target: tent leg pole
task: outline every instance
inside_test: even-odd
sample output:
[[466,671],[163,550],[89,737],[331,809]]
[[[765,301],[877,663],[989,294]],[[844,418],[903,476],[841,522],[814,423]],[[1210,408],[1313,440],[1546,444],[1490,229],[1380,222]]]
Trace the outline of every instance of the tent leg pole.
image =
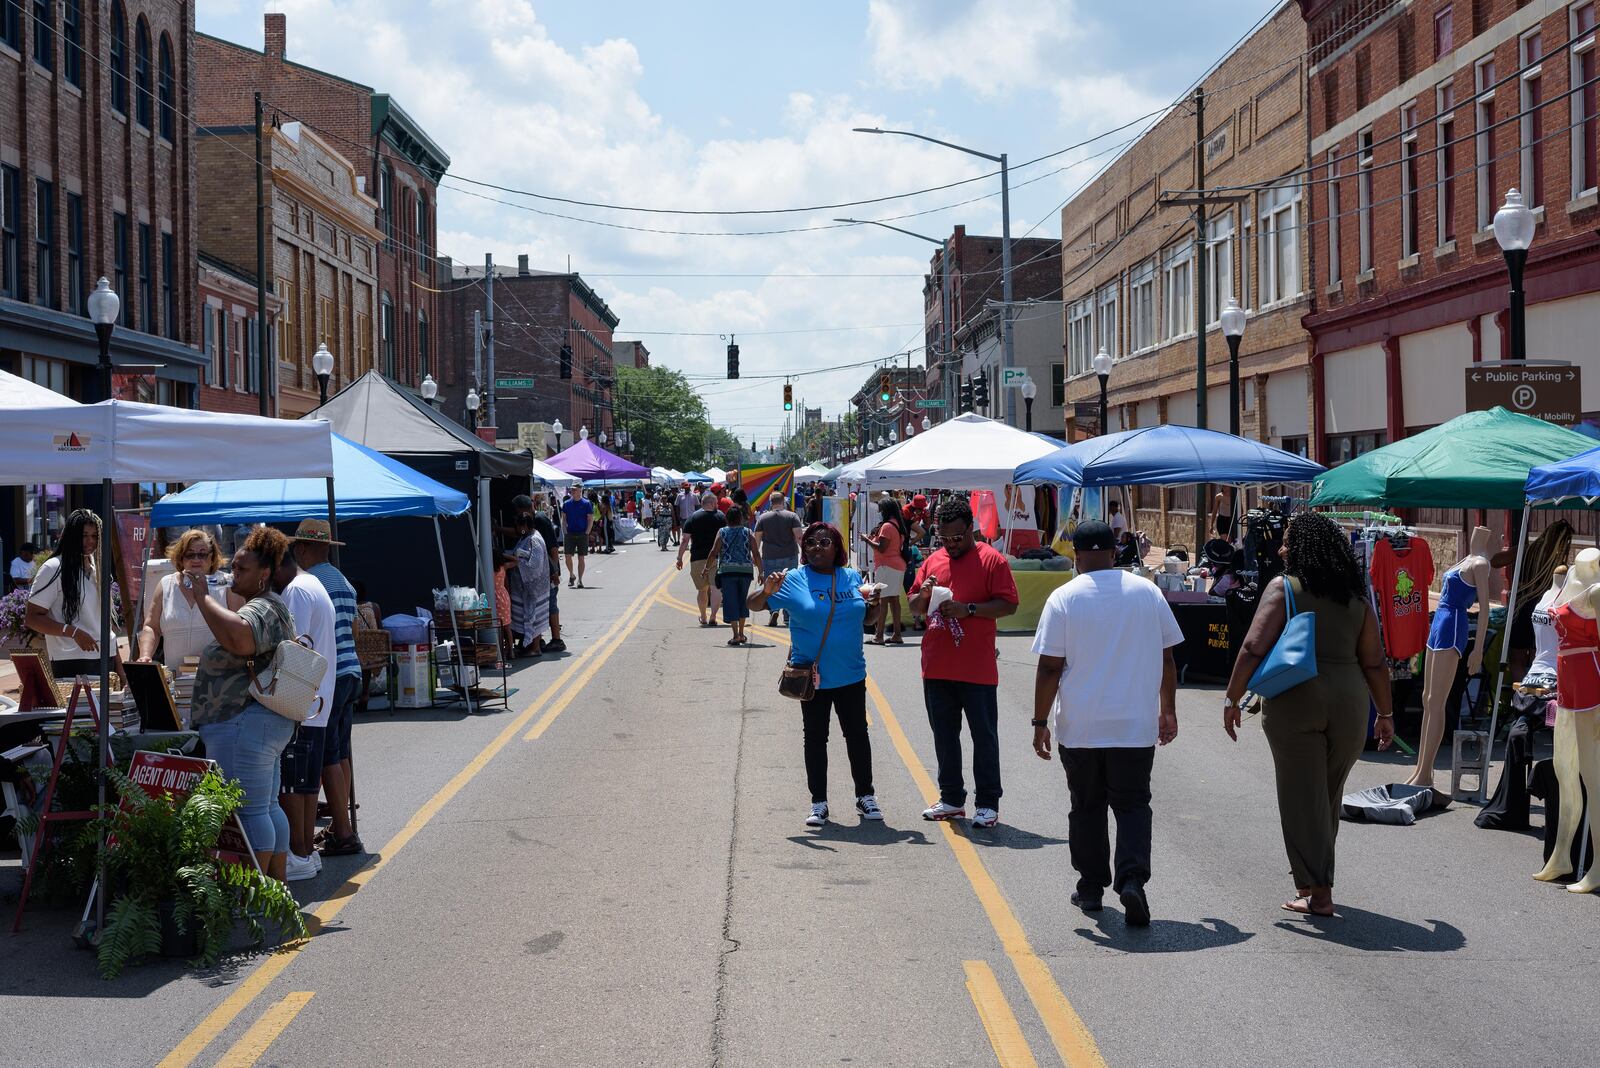
[[[488,478],[480,478],[478,482],[478,505],[477,538],[480,574],[479,588],[486,593],[493,605],[494,573],[492,552],[493,530],[490,518],[490,487]],[[496,621],[502,623],[510,621]]]
[[[98,739],[97,794],[100,811],[104,814],[107,801],[107,783],[106,768],[109,757],[109,697],[113,634],[111,626],[112,597],[111,543],[115,535],[112,479],[103,479],[101,503],[106,516],[102,518],[99,544],[98,579],[100,598],[100,670],[97,731]],[[103,815],[98,821],[100,828],[100,846],[97,856],[97,868],[100,886],[105,888],[105,836],[107,820]],[[106,892],[96,894],[96,936],[104,932]],[[64,738],[62,744],[66,748],[69,740]]]
[[[457,681],[470,715],[473,711],[470,687],[466,684],[462,651],[456,620],[456,614],[453,609],[446,607],[450,614],[452,635],[454,642],[458,668]],[[448,598],[451,587],[438,517],[433,519],[441,564],[441,569]]]
[[[334,480],[331,476],[326,479],[327,508],[329,520],[331,541],[337,543],[339,538],[336,509]],[[331,546],[332,562],[335,568],[339,568],[341,564],[339,546],[336,544]]]
[[1511,585],[1507,598],[1507,614],[1504,630],[1501,637],[1500,670],[1496,677],[1492,705],[1491,719],[1486,747],[1483,772],[1480,776],[1479,803],[1487,803],[1489,771],[1491,765],[1505,672],[1509,657],[1509,640],[1531,520],[1532,508],[1525,503]]

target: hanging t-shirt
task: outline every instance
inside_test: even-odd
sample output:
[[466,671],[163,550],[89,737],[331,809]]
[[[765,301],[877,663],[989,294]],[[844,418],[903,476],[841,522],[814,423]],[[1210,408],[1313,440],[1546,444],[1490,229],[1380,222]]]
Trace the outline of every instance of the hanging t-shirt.
[[1381,621],[1386,655],[1395,660],[1410,659],[1426,647],[1430,621],[1428,591],[1434,576],[1434,565],[1430,545],[1422,538],[1412,538],[1405,549],[1396,549],[1388,539],[1381,540],[1373,547],[1370,574]]
[[1560,587],[1549,591],[1535,604],[1531,619],[1535,644],[1535,656],[1524,678],[1554,677],[1558,671],[1558,639],[1550,612],[1553,603],[1560,592]]

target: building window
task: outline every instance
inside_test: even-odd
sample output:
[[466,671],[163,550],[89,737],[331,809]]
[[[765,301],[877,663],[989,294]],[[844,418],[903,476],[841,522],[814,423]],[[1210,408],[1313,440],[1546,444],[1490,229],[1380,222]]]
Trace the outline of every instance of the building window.
[[1456,159],[1453,85],[1446,83],[1436,89],[1437,109],[1435,121],[1436,149],[1436,245],[1442,247],[1454,241],[1456,237],[1455,219],[1456,199]]
[[54,70],[54,54],[55,50],[52,0],[34,0],[33,7],[33,59],[36,64],[46,70]]
[[393,223],[393,173],[388,161],[380,161],[379,184],[379,206],[386,243],[392,243],[394,230]]
[[111,79],[111,105],[114,110],[125,115],[127,111],[127,34],[125,10],[122,0],[113,0],[111,11],[111,34],[110,57]]
[[140,319],[136,328],[150,334],[156,332],[155,293],[153,282],[154,256],[152,228],[149,224],[141,223],[138,227],[138,254]]
[[1520,38],[1521,61],[1520,80],[1520,118],[1519,123],[1521,180],[1524,203],[1532,209],[1544,205],[1544,152],[1542,128],[1542,32],[1534,30]]
[[20,53],[22,49],[21,10],[21,0],[0,0],[0,43]]
[[244,333],[241,346],[244,364],[241,380],[247,393],[259,394],[260,371],[258,355],[260,350],[259,345],[259,321],[257,317],[246,316],[244,323]]
[[354,318],[355,344],[355,353],[356,363],[353,377],[360,375],[371,369],[372,347],[370,316],[364,313],[357,313]]
[[1492,54],[1478,61],[1475,67],[1475,89],[1477,94],[1475,104],[1476,202],[1476,229],[1481,232],[1489,230],[1497,208],[1496,167],[1494,145],[1494,107],[1496,67]]
[[1372,220],[1373,198],[1373,130],[1369,128],[1358,134],[1358,216],[1360,272],[1364,274],[1373,269],[1373,241]]
[[1118,309],[1119,281],[1113,280],[1098,291],[1096,298],[1096,352],[1102,350],[1115,357],[1119,354],[1118,339]]
[[419,193],[416,200],[417,261],[419,268],[425,279],[432,277],[432,261],[428,221],[428,202],[426,194]]
[[1388,436],[1386,432],[1379,431],[1337,435],[1331,435],[1326,438],[1326,464],[1331,467],[1353,460],[1386,445]]
[[1301,271],[1298,253],[1300,183],[1292,180],[1265,190],[1261,197],[1261,243],[1262,259],[1261,298],[1264,306],[1296,297],[1301,293]]
[[15,299],[23,299],[23,288],[20,275],[20,238],[21,186],[19,169],[0,163],[0,295]]
[[114,256],[114,288],[120,299],[117,323],[124,326],[128,325],[131,318],[131,301],[128,287],[130,244],[129,218],[123,213],[114,213],[113,222]]
[[396,374],[396,343],[395,330],[396,326],[394,308],[390,298],[386,292],[381,299],[380,318],[382,362],[382,374],[393,379]]
[[285,279],[278,281],[275,288],[280,299],[280,311],[275,331],[277,341],[275,350],[277,361],[287,363],[294,363],[294,340],[296,316],[297,294],[293,283]]
[[1401,134],[1400,143],[1401,212],[1402,216],[1401,253],[1403,258],[1410,258],[1418,253],[1418,166],[1417,159],[1419,150],[1416,112],[1416,106],[1413,102],[1402,107],[1400,113]]
[[419,310],[417,328],[418,352],[419,360],[418,379],[430,373],[430,355],[427,317],[424,311]]
[[1434,56],[1436,61],[1450,52],[1454,50],[1453,33],[1453,17],[1451,5],[1447,5],[1435,13],[1433,25],[1434,43]]
[[1192,268],[1193,242],[1185,241],[1164,251],[1162,255],[1162,287],[1163,337],[1168,340],[1190,332],[1194,329],[1193,305]]
[[[227,388],[230,380],[231,351],[229,326],[230,316],[226,308],[216,308],[215,313],[216,354],[215,358],[217,383],[222,388]],[[207,308],[208,316],[211,310]]]
[[1061,363],[1052,363],[1050,368],[1051,386],[1051,405],[1058,408],[1065,407],[1065,365]]
[[164,232],[161,237],[162,273],[162,299],[165,336],[172,339],[179,339],[176,278],[177,267],[174,234]]
[[64,0],[63,9],[62,32],[63,47],[62,58],[62,67],[66,80],[74,86],[81,88],[83,84],[82,17],[81,0]]
[[1597,145],[1600,141],[1597,137],[1597,107],[1595,13],[1596,4],[1591,1],[1572,8],[1570,14],[1572,38],[1576,43],[1572,46],[1570,60],[1572,93],[1571,98],[1572,199],[1597,188]]
[[1339,150],[1337,146],[1328,151],[1326,196],[1327,210],[1328,280],[1330,285],[1340,282],[1342,277],[1340,245],[1340,215]]
[[204,384],[213,385],[217,382],[217,368],[216,347],[212,309],[208,304],[203,309],[201,317],[202,331],[202,351],[205,358],[203,369]]
[[164,33],[160,39],[159,52],[158,80],[159,130],[161,136],[170,142],[175,140],[175,90],[173,57],[170,36]]
[[1068,310],[1068,327],[1067,332],[1069,373],[1074,376],[1087,373],[1092,368],[1092,301],[1086,297],[1070,304]]
[[67,268],[68,310],[79,315],[87,315],[83,262],[85,235],[85,221],[83,200],[80,194],[68,193],[66,198],[67,220]]
[[134,68],[135,90],[135,116],[137,124],[148,130],[152,124],[152,96],[151,43],[148,22],[141,15],[136,23]]
[[1208,221],[1206,253],[1208,304],[1205,310],[1208,326],[1219,322],[1222,308],[1228,300],[1234,297],[1233,251],[1234,245],[1234,219],[1231,210],[1225,210],[1222,214]]
[[1155,262],[1152,258],[1134,268],[1130,274],[1129,286],[1130,290],[1129,323],[1131,336],[1129,346],[1129,352],[1139,352],[1150,348],[1156,344],[1155,317]]
[[55,283],[55,204],[53,183],[36,178],[35,260],[34,299],[38,305],[53,308],[59,308],[59,300]]
[[1237,257],[1240,267],[1240,291],[1239,300],[1242,308],[1252,309],[1252,273],[1254,246],[1252,242],[1253,221],[1247,204],[1240,209],[1243,223],[1238,240]]

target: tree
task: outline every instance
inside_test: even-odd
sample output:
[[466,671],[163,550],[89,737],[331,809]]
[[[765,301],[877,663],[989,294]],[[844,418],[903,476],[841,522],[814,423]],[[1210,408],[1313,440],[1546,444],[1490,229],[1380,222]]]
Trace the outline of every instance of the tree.
[[738,438],[729,429],[717,427],[709,429],[706,441],[706,452],[711,458],[711,466],[717,466],[730,471],[736,469],[747,451]]
[[705,448],[710,428],[704,403],[680,372],[657,366],[638,367],[617,367],[614,395],[616,425],[630,435],[635,456],[639,463],[670,467],[684,471],[695,469],[704,462]]

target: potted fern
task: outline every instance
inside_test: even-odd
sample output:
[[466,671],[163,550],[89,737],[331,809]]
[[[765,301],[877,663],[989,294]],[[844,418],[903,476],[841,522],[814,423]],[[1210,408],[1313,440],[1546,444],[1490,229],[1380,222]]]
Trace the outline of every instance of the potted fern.
[[261,874],[252,866],[222,863],[212,855],[222,826],[243,803],[243,789],[236,780],[226,780],[213,767],[184,799],[168,793],[153,798],[119,770],[106,770],[124,803],[108,810],[109,832],[105,858],[105,884],[115,890],[99,940],[98,959],[103,978],[113,978],[132,961],[150,954],[193,955],[193,966],[211,966],[228,949],[236,921],[246,923],[254,946],[265,941],[264,920],[299,938],[307,933],[298,906],[284,883]]

